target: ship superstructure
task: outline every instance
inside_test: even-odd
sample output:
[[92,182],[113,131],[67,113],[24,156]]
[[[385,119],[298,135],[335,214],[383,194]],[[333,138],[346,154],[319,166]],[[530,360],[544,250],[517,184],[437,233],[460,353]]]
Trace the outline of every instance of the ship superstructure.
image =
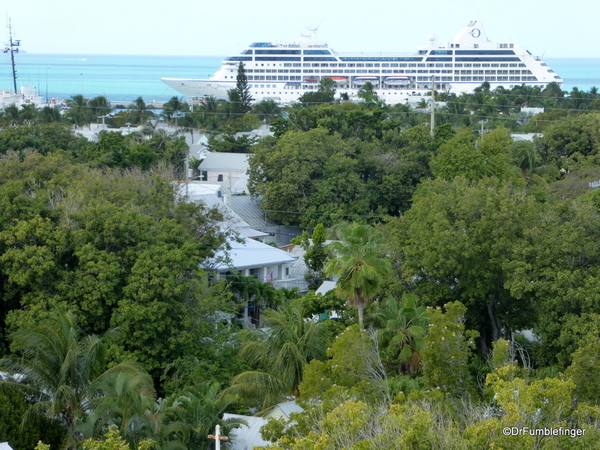
[[462,28],[451,42],[439,44],[434,35],[429,35],[429,44],[419,48],[416,53],[337,53],[326,44],[314,42],[311,33],[304,34],[298,42],[288,44],[265,42],[257,42],[244,49],[241,54],[227,58],[219,70],[209,79],[184,79],[162,78],[164,82],[191,100],[201,100],[208,97],[226,100],[228,90],[235,88],[238,65],[243,62],[254,101],[273,100],[279,103],[292,103],[306,92],[317,90],[321,79],[329,78],[335,81],[337,94],[345,93],[351,99],[356,99],[359,90],[368,82],[372,84],[378,96],[387,104],[406,102],[411,97],[424,95],[432,89],[454,93],[470,93],[484,82],[488,82],[492,90],[500,86],[508,89],[520,85],[545,87],[552,82],[562,84],[563,80],[538,57],[513,42],[493,42],[488,40],[482,24],[474,20]]

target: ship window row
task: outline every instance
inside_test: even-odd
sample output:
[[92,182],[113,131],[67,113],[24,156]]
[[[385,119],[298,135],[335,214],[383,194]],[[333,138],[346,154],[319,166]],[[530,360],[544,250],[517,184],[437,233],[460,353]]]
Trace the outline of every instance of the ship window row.
[[356,62],[361,61],[377,62],[390,61],[422,61],[423,58],[419,57],[360,57],[347,57],[344,56],[340,57],[340,61],[352,61]]
[[329,55],[332,53],[328,50],[304,50],[304,54],[307,55]]
[[256,49],[255,54],[260,55],[276,55],[274,54],[281,55],[299,55],[301,54],[301,50],[284,49],[278,49],[276,50],[257,50]]
[[515,57],[493,57],[456,57],[455,60],[457,62],[491,62],[495,61],[510,62],[519,62],[521,58]]
[[[511,67],[516,62],[520,62],[520,58],[516,57],[493,57],[456,57],[454,61],[458,63],[469,62],[503,62],[507,63],[512,62]],[[292,64],[287,61],[302,61],[302,57],[270,56],[257,56],[254,61],[260,61],[285,62],[285,65]],[[391,64],[387,63],[381,64],[370,62],[372,63],[357,64],[357,67],[406,67],[406,64]],[[337,59],[333,57],[304,57],[305,62],[327,61],[335,63]],[[234,56],[226,59],[225,61],[252,61],[252,57],[246,56]],[[451,62],[453,58],[432,58],[430,57],[425,60],[430,63],[434,62]],[[409,58],[402,58],[406,61],[421,61],[420,58],[413,59]],[[345,67],[347,64],[339,63],[339,67]],[[342,56],[341,60],[348,60],[348,58]],[[373,61],[372,57],[371,59],[362,59],[365,61]],[[426,66],[420,62],[419,67]],[[415,62],[408,65],[414,67]],[[348,64],[350,68],[354,65]],[[524,64],[519,64],[519,66],[524,66]],[[430,64],[427,66],[433,66]],[[361,60],[357,58],[356,60]]]
[[269,42],[258,42],[251,44],[250,47],[259,48],[271,47],[275,47],[276,46]]
[[[387,73],[407,73],[430,74],[437,74],[441,73],[448,74],[454,73],[452,70],[431,69],[423,70],[424,69],[416,70],[412,69],[404,70],[397,70],[385,69],[380,71],[375,69],[366,71],[362,70],[347,69],[343,70],[339,69],[324,69],[320,70],[316,69],[303,69],[304,74],[324,73],[322,74],[341,73],[368,73],[372,74]],[[485,70],[479,69],[464,69],[462,70],[455,70],[454,74],[467,75],[521,75],[519,74],[528,75],[532,74],[530,70],[497,70],[489,69]],[[277,73],[287,73],[289,72],[280,70]],[[276,72],[275,70],[271,71],[267,70],[267,73]]]
[[[447,82],[482,82],[486,81],[491,82],[526,82],[537,81],[537,78],[533,76],[529,77],[517,77],[495,76],[457,76],[453,77],[449,76],[444,76],[438,81]],[[290,77],[279,76],[277,81],[284,81],[301,82],[303,78],[298,76]],[[252,84],[253,88],[265,87],[270,88],[276,88],[277,85]],[[415,79],[419,82],[429,82],[431,77],[420,76]],[[255,79],[250,81],[265,81],[264,77],[255,77]],[[275,77],[272,80],[267,77],[267,81],[275,81]]]
[[455,55],[515,55],[515,52],[512,50],[456,50]]
[[[338,64],[314,63],[312,64],[305,64],[306,67],[314,67],[313,69],[304,69],[303,71],[299,69],[246,69],[246,73],[319,73],[319,70],[314,68],[325,67],[329,66],[334,68],[323,69],[321,73],[356,73],[356,70],[350,70],[336,69]],[[496,70],[490,70],[487,68],[497,68],[516,67],[516,64],[455,64],[454,68],[486,68],[485,74],[496,74]],[[404,73],[404,70],[395,70],[385,69],[381,71],[370,69],[364,69],[365,64],[350,64],[351,67],[357,66],[362,69],[357,72],[376,73]],[[452,73],[452,70],[444,69],[445,70],[433,69],[433,65],[428,65],[428,69],[421,69],[417,71],[413,70],[407,70],[406,73]],[[508,71],[504,71],[498,70],[498,73],[503,73],[512,75],[527,74],[531,74],[531,70],[517,70],[513,69]],[[484,73],[484,70],[473,70],[473,74]],[[414,64],[409,64],[410,67],[420,66],[419,67],[425,66],[422,64],[416,65]],[[444,64],[445,67],[452,68],[453,65]],[[526,67],[523,63],[518,65],[522,67]],[[347,65],[339,65],[339,67],[344,67]],[[441,67],[441,64],[435,67]],[[548,71],[554,73],[552,70]]]
[[303,77],[299,76],[284,76],[280,75],[278,76],[272,75],[269,75],[265,76],[250,76],[248,77],[248,81],[283,81],[301,81]]
[[252,61],[252,57],[246,56],[234,56],[227,58],[226,61]]
[[305,61],[336,61],[338,60],[334,57],[306,57],[305,55],[304,60]]
[[301,61],[301,57],[294,57],[274,56],[257,56],[256,58],[255,56],[255,61]]

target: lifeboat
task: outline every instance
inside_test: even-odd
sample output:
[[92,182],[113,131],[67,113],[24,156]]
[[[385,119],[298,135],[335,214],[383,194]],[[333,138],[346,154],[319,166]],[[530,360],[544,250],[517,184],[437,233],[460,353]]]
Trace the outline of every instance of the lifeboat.
[[358,76],[360,77],[356,77],[352,80],[354,84],[358,86],[362,86],[368,82],[369,82],[374,86],[379,84],[379,80],[378,77],[372,76],[374,77],[364,76]]
[[324,78],[328,78],[331,79],[334,81],[338,84],[343,84],[347,83],[347,77],[343,76],[329,76]]
[[305,78],[305,82],[310,83],[316,83],[318,80],[315,78]]
[[391,77],[386,77],[383,81],[384,84],[390,86],[402,86],[409,85],[410,81],[409,77],[405,77],[389,76]]

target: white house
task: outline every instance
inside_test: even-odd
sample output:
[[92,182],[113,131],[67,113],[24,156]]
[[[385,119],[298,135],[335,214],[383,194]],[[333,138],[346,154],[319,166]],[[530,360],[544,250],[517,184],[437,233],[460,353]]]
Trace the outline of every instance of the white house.
[[[193,183],[183,183],[178,186],[178,195],[186,198],[191,202],[201,202],[210,208],[216,206],[224,213],[225,219],[220,225],[222,231],[234,231],[236,235],[227,239],[226,247],[217,252],[214,256],[201,265],[205,268],[216,271],[216,277],[225,279],[230,276],[237,275],[253,277],[262,282],[270,282],[276,287],[291,287],[285,283],[292,281],[291,266],[299,257],[275,247],[263,243],[258,240],[269,236],[269,234],[252,228],[223,202],[222,189],[220,185]],[[260,326],[262,306],[250,302],[244,306],[243,321],[245,327],[251,327]]]
[[[263,282],[271,282],[275,287],[279,287],[281,283],[290,278],[290,265],[295,261],[296,257],[284,251],[250,238],[244,238],[240,240],[228,239],[230,249],[218,251],[214,258],[204,263],[205,267],[216,271],[219,278],[226,279],[236,274],[252,277]],[[252,299],[244,305],[242,321],[245,328],[262,327],[262,311],[265,305],[257,303]]]
[[249,167],[248,160],[249,155],[245,153],[207,152],[206,156],[198,168],[200,175],[200,180],[206,182],[219,184],[232,194],[237,194],[248,193],[248,177],[247,172]]
[[224,278],[231,273],[236,272],[244,276],[251,276],[262,281],[273,282],[279,280],[289,279],[291,265],[298,257],[277,248],[249,238],[243,238],[241,242],[231,239],[228,243],[231,249],[227,251],[219,251],[213,260],[207,264],[211,268],[217,271],[220,277]]
[[1,442],[0,445],[0,450],[13,450],[11,446],[10,446],[8,442]]

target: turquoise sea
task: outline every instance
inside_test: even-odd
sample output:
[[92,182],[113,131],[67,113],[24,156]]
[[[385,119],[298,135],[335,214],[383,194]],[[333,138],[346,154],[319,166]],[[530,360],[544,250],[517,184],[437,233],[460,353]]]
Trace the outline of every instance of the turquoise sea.
[[[177,78],[208,78],[220,67],[223,56],[174,56],[42,54],[19,53],[16,57],[18,79],[17,86],[36,86],[40,95],[44,98],[67,99],[76,94],[81,94],[88,98],[103,95],[113,102],[131,102],[140,96],[147,102],[163,102],[180,94],[160,81],[162,77]],[[564,79],[563,89],[570,92],[573,87],[586,91],[593,87],[600,87],[600,58],[589,59],[581,58],[546,58],[547,64]],[[9,54],[0,55],[0,89],[11,89],[13,85]]]
[[[162,102],[180,94],[162,82],[160,78],[208,78],[219,68],[224,57],[220,56],[201,57],[195,56],[163,56],[129,55],[40,54],[20,53],[16,55],[17,79],[17,86],[35,86],[43,98],[67,99],[74,95],[81,94],[88,98],[104,95],[112,102],[131,102],[140,96],[148,103],[153,101]],[[0,89],[12,89],[13,83],[9,55],[0,55]]]

